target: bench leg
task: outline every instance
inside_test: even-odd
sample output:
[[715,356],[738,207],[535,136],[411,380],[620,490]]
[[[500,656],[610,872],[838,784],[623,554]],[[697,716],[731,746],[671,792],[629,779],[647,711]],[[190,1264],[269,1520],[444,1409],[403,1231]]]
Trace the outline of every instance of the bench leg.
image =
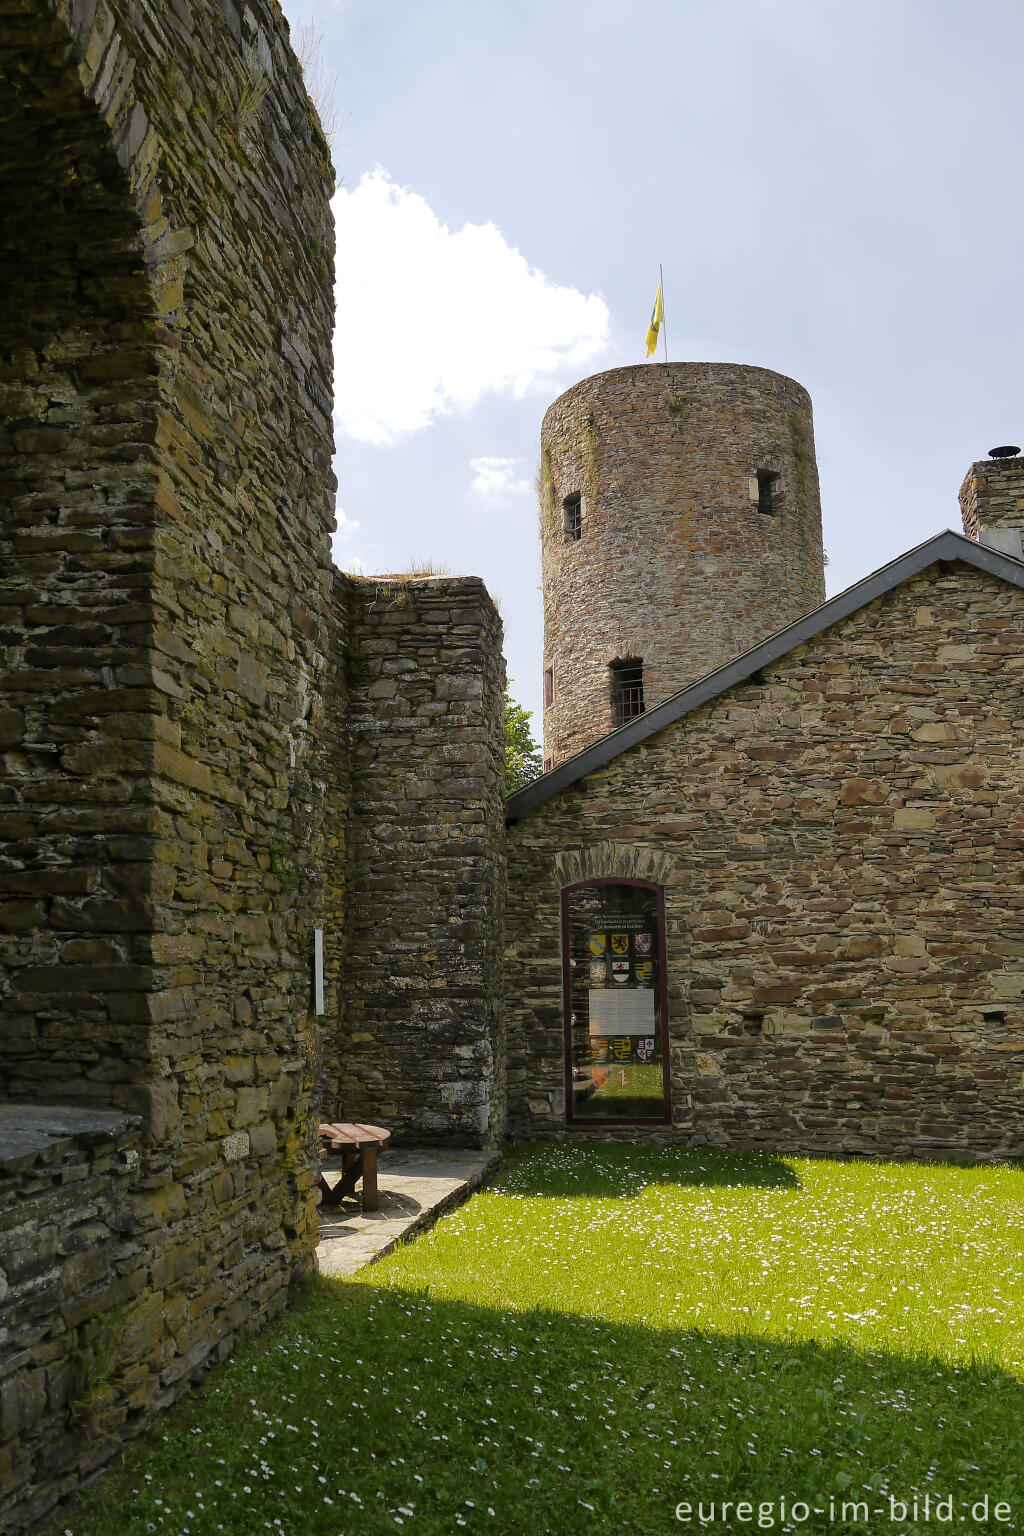
[[349,1150],[342,1153],[342,1175],[335,1187],[336,1197],[340,1199],[347,1195],[354,1195],[356,1183],[362,1170],[361,1154],[356,1150]]
[[362,1178],[362,1206],[365,1211],[376,1211],[379,1206],[377,1175],[377,1161],[378,1149],[375,1145],[359,1151],[353,1149],[342,1153],[342,1175],[332,1188],[321,1173],[320,1184],[323,1205],[338,1205],[345,1196],[354,1195],[357,1182]]
[[335,1188],[330,1185],[324,1175],[320,1173],[319,1180],[319,1186],[322,1197],[322,1205],[331,1206],[340,1203],[340,1197],[337,1193]]
[[320,1174],[320,1186],[323,1196],[322,1203],[328,1205],[337,1205],[347,1196],[354,1195],[356,1182],[359,1176],[360,1168],[357,1153],[343,1156],[343,1166],[341,1176],[333,1186],[329,1185],[324,1174]]
[[363,1211],[374,1211],[378,1209],[377,1164],[377,1147],[373,1146],[362,1150],[362,1173]]

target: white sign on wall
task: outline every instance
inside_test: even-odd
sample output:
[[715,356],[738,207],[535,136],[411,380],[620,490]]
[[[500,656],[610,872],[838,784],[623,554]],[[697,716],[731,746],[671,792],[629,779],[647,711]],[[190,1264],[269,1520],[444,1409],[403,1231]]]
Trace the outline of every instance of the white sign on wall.
[[651,987],[625,990],[590,989],[588,993],[589,1005],[589,1034],[594,1035],[652,1035],[656,1030],[655,1009],[655,992]]
[[324,969],[323,928],[315,928],[314,935],[313,1010],[315,1015],[321,1016],[325,1013],[324,992]]

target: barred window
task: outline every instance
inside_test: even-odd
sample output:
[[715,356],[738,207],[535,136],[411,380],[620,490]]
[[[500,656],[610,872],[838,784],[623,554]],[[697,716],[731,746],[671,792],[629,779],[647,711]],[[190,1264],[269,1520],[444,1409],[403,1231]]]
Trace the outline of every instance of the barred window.
[[619,726],[645,712],[643,684],[643,664],[641,658],[627,658],[610,663],[610,671],[612,708],[614,725]]
[[757,504],[759,513],[773,515],[776,510],[779,482],[780,478],[779,473],[760,469],[757,473],[757,487],[758,491]]
[[574,494],[565,498],[563,505],[564,532],[569,541],[579,541],[582,536],[582,499],[580,494]]

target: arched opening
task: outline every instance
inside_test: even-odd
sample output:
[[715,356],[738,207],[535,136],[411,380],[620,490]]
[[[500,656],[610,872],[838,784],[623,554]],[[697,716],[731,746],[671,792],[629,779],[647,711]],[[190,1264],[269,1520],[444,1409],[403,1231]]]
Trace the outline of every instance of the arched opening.
[[562,935],[567,1121],[571,1124],[617,1123],[622,1124],[667,1123],[670,1119],[665,944],[664,894],[663,887],[637,879],[595,878],[567,886],[562,890]]
[[147,681],[153,539],[156,374],[153,306],[136,212],[106,125],[83,91],[65,30],[44,8],[0,0],[0,91],[4,104],[5,153],[0,168],[0,593],[5,659],[0,681],[0,926],[6,941],[0,979],[0,1073],[11,1096],[125,1101],[117,1086],[134,1080],[144,1055],[150,925],[146,910],[155,812],[147,770],[158,731],[159,706]]

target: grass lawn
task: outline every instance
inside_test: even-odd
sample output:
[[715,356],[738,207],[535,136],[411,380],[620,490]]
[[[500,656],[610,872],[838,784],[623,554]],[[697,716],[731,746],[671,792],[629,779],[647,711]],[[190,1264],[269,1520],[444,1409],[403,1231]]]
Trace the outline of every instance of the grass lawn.
[[379,1533],[665,1533],[687,1529],[917,1532],[1024,1529],[1024,1169],[878,1164],[601,1145],[555,1145],[509,1158],[499,1182],[417,1241],[349,1281],[316,1281],[302,1306],[211,1374],[204,1392],[172,1413],[58,1528],[82,1536],[225,1532],[232,1536],[375,1536]]

